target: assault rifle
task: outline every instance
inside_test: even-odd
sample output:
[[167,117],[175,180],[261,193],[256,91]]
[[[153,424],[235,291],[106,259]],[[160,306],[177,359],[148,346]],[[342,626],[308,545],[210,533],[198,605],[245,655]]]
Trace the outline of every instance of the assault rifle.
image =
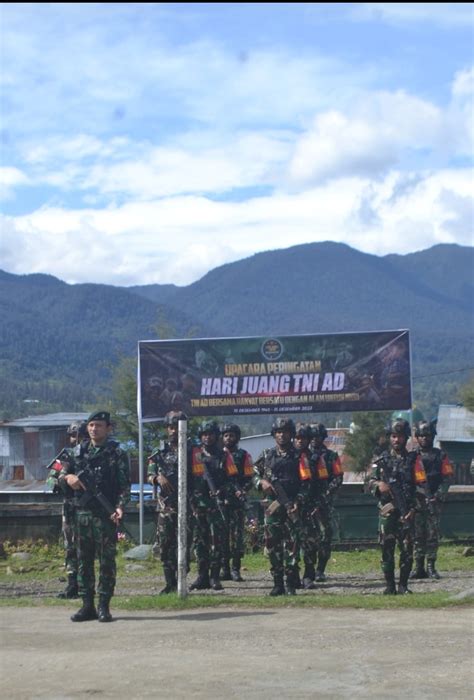
[[204,460],[203,460],[202,464],[204,469],[204,477],[208,485],[211,496],[215,499],[217,507],[224,523],[227,527],[227,521],[220,497],[219,497],[215,482],[211,473],[208,466]]
[[271,503],[267,509],[267,513],[271,515],[273,513],[281,506],[285,508],[290,519],[295,523],[298,519],[298,514],[296,510],[293,510],[293,501],[288,496],[279,479],[275,479],[270,482],[276,496],[276,500]]
[[65,446],[58,454],[57,456],[52,459],[50,463],[48,463],[45,467],[48,471],[53,468],[56,463],[57,462],[61,462],[63,458],[69,457],[68,449]]
[[385,504],[388,506],[393,505],[392,509],[387,509],[386,515],[388,515],[394,508],[397,509],[400,515],[400,521],[404,529],[410,529],[409,516],[413,513],[412,509],[408,507],[407,499],[400,480],[401,473],[396,466],[391,474],[386,474],[385,467],[382,468],[383,480],[389,487],[390,495],[392,499],[392,503]]
[[[154,502],[156,502],[158,497],[158,488],[154,478],[152,486],[152,498]],[[152,453],[148,459],[148,463],[149,462],[160,452],[159,447],[152,452]]]
[[[76,508],[86,508],[92,502],[98,503],[109,517],[114,514],[116,509],[110,502],[105,495],[98,490],[94,475],[89,469],[85,468],[75,473],[84,492],[76,502]],[[132,541],[135,541],[135,538],[125,525],[121,519],[118,525],[118,527],[129,536]]]

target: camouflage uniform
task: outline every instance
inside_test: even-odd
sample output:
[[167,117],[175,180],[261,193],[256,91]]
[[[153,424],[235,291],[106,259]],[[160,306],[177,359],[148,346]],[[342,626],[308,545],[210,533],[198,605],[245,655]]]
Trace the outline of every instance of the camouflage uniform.
[[[425,470],[427,479],[426,494],[427,498],[417,504],[414,521],[415,539],[414,551],[416,567],[412,574],[411,578],[440,578],[435,566],[439,542],[441,509],[454,474],[452,466],[446,453],[431,445],[436,434],[435,428],[423,421],[416,429],[416,436],[419,441],[421,437],[430,437],[428,444],[418,446],[414,452],[420,456]],[[427,571],[424,566],[425,556],[427,560]]]
[[[58,479],[62,466],[61,460],[57,459],[49,471],[47,481],[47,486],[52,490],[53,494],[59,494],[63,495],[62,519],[62,531],[65,554],[65,566],[68,579],[68,586],[65,592],[58,595],[65,598],[77,597],[78,593],[77,586],[77,552],[74,534],[74,527],[75,513],[73,505],[73,493],[71,489],[65,485],[62,489],[58,483]],[[65,448],[61,455],[61,459],[68,460],[72,451]]]
[[[75,492],[75,527],[78,551],[78,579],[79,593],[84,600],[88,610],[93,611],[93,601],[95,590],[95,576],[94,563],[96,556],[99,560],[99,581],[97,589],[100,597],[107,605],[114,592],[116,580],[116,553],[117,531],[116,526],[97,499],[93,498],[87,501],[84,497],[85,492],[80,490]],[[103,494],[113,508],[124,508],[130,497],[130,484],[128,458],[115,441],[108,440],[103,444],[95,447],[91,441],[84,441],[74,449],[72,457],[63,467],[60,478],[70,474],[75,474],[86,481],[87,473],[94,479],[97,492]],[[76,618],[75,622],[93,618],[91,617]]]
[[326,581],[325,570],[331,555],[331,547],[334,530],[334,523],[338,523],[338,516],[333,504],[338,490],[343,482],[343,472],[341,462],[338,453],[329,449],[323,442],[328,435],[326,428],[322,423],[311,424],[313,435],[311,446],[315,463],[323,459],[327,469],[328,475],[327,491],[325,497],[325,502],[319,513],[319,521],[321,532],[318,550],[318,558],[316,574],[316,581]]
[[[212,421],[201,425],[199,436],[203,440],[206,434],[216,435],[214,444],[203,444],[192,448],[191,462],[192,468],[192,484],[191,501],[194,517],[194,549],[198,567],[198,578],[190,585],[190,590],[210,588],[221,591],[220,573],[222,550],[226,526],[223,504],[235,493],[235,479],[237,472],[235,466],[231,468],[222,449],[218,446],[217,441],[220,431],[216,423]],[[211,480],[216,491],[213,492],[208,480]]]
[[302,549],[305,568],[303,575],[303,586],[307,589],[314,588],[314,583],[316,576],[316,564],[321,542],[321,536],[324,531],[324,523],[330,522],[329,508],[327,499],[328,477],[328,471],[323,457],[306,449],[306,455],[311,473],[311,477],[308,496],[302,513],[303,527]]
[[[379,498],[379,539],[382,549],[381,567],[387,584],[385,594],[395,594],[395,547],[397,542],[400,550],[400,571],[398,593],[408,593],[407,584],[413,561],[413,519],[409,516],[414,513],[418,497],[424,498],[424,488],[426,477],[422,462],[419,456],[414,452],[408,453],[404,445],[398,452],[392,447],[378,458],[372,466],[368,484],[370,492]],[[400,420],[395,422],[394,432],[401,434],[402,430],[407,430],[405,444],[410,432],[409,423]],[[390,485],[390,491],[380,491],[379,481]]]
[[[297,586],[295,574],[299,561],[299,550],[302,532],[302,526],[300,513],[305,501],[309,486],[310,472],[303,464],[297,451],[291,443],[283,448],[277,445],[269,449],[265,449],[256,461],[254,467],[256,489],[262,490],[262,480],[269,482],[275,487],[279,482],[289,500],[287,506],[279,505],[276,493],[267,490],[266,497],[270,503],[265,512],[264,537],[265,547],[270,563],[275,586],[270,595],[280,595],[285,593],[283,580],[286,575],[286,592],[293,595]],[[281,429],[279,424],[293,426],[291,437],[294,437],[294,423],[288,419],[277,419],[272,429],[272,435],[277,434]]]
[[[148,479],[151,484],[157,484],[157,476],[163,476],[170,483],[170,488],[162,489],[158,486],[157,512],[158,510],[156,541],[158,545],[166,583],[162,593],[168,593],[177,589],[177,572],[178,524],[178,445],[166,442],[163,450],[157,450],[150,458],[148,462]],[[188,444],[187,467],[188,472],[187,479],[188,494],[191,490],[191,460],[192,456],[190,443]],[[187,541],[188,551],[188,563],[191,543],[191,537],[192,529],[190,525],[192,515],[189,511],[187,515],[188,523]]]
[[69,599],[78,597],[78,590],[77,575],[78,571],[77,550],[75,539],[75,524],[74,491],[65,484],[59,484],[59,476],[62,469],[62,461],[69,461],[72,456],[74,446],[87,437],[87,425],[85,421],[79,423],[75,422],[69,426],[67,431],[71,447],[65,447],[55,459],[48,472],[47,485],[54,494],[60,494],[64,497],[62,512],[62,531],[65,554],[65,567],[68,579],[67,587],[64,591],[58,594],[57,598]]
[[[253,465],[251,455],[236,444],[233,448],[224,447],[224,452],[230,469],[236,468],[238,474],[235,478],[236,493],[231,493],[224,507],[227,525],[223,543],[222,566],[222,580],[233,580],[239,582],[243,580],[240,574],[241,561],[245,553],[245,544],[244,540],[246,493],[252,485],[253,477]],[[240,436],[240,427],[231,424],[223,427],[222,433],[234,432],[237,443]],[[229,567],[232,561],[232,568]]]

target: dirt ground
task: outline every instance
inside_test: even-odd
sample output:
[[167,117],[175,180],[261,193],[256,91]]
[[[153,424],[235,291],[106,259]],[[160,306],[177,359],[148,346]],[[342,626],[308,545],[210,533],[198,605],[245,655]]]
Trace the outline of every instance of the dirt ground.
[[471,699],[474,692],[473,655],[473,608],[461,607],[431,611],[402,609],[375,611],[351,609],[292,608],[252,610],[232,607],[176,612],[143,611],[137,612],[115,611],[112,624],[101,624],[95,621],[73,624],[68,615],[78,606],[72,602],[66,607],[0,607],[1,636],[2,640],[0,694],[2,698],[16,700],[34,698],[52,700],[98,697],[105,698],[237,698],[272,700],[277,696],[284,698],[414,698]]
[[[225,607],[170,612],[157,610],[138,612],[114,608],[114,601],[137,594],[157,594],[164,580],[152,575],[137,563],[128,564],[130,575],[119,577],[111,608],[115,620],[110,624],[70,622],[70,615],[80,607],[80,601],[66,601],[63,606],[0,607],[0,698],[62,700],[96,697],[133,700],[143,698],[232,698],[272,700],[278,695],[284,698],[439,698],[452,700],[474,697],[473,649],[474,613],[473,601],[474,575],[472,571],[442,572],[442,580],[411,581],[412,592],[443,590],[455,595],[471,592],[462,607],[432,610],[394,609],[371,611],[356,609],[294,608],[249,609],[232,607],[233,597],[267,594],[273,585],[269,572],[244,573],[245,583],[224,582],[224,592],[207,591],[207,595],[227,598]],[[298,596],[346,595],[353,593],[379,596],[385,584],[379,574],[351,575],[329,573],[328,580],[313,591],[298,591]],[[38,599],[53,596],[65,586],[59,579],[1,582],[0,597],[20,600],[28,595]]]

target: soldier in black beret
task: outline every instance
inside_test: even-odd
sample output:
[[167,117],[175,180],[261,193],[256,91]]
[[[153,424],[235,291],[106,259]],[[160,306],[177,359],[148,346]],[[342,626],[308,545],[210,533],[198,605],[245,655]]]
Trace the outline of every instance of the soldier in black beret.
[[[78,582],[79,594],[83,600],[83,606],[71,619],[75,622],[97,619],[101,622],[110,622],[112,618],[109,609],[109,603],[114,591],[116,579],[116,555],[117,527],[123,516],[123,510],[130,497],[130,483],[128,459],[126,454],[117,443],[109,438],[111,428],[110,415],[107,411],[100,410],[91,413],[87,420],[87,429],[90,439],[83,442],[75,448],[71,459],[63,465],[59,479],[74,491],[75,519],[75,528],[78,550]],[[99,558],[99,579],[97,589],[99,596],[99,605],[97,611],[94,604],[95,586],[95,558]]]

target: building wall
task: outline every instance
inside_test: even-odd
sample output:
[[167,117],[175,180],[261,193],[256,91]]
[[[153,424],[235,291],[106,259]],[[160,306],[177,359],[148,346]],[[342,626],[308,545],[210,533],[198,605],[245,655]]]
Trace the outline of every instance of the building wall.
[[470,468],[472,460],[474,459],[474,442],[454,442],[444,441],[440,443],[440,448],[444,450],[448,455],[453,465],[455,473],[455,484],[470,485],[473,481]]
[[45,468],[59,452],[67,442],[66,427],[38,429],[8,428],[2,427],[0,431],[0,480],[44,480],[47,476]]

